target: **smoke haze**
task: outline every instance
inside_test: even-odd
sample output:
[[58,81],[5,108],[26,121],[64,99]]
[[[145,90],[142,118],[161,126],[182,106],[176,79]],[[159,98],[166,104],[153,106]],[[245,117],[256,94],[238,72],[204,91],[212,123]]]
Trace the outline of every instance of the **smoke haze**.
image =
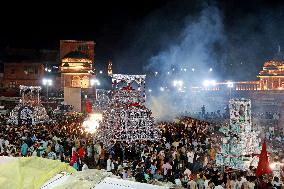
[[[123,62],[124,67],[117,67],[118,72],[123,73],[140,73],[142,72],[147,74],[147,87],[152,91],[148,95],[148,102],[155,116],[159,119],[168,119],[175,114],[186,110],[191,111],[200,111],[200,107],[204,104],[208,111],[216,111],[225,108],[221,105],[216,103],[205,94],[194,94],[189,92],[190,86],[201,86],[203,81],[207,79],[213,79],[217,81],[234,80],[238,81],[257,80],[256,76],[263,65],[264,62],[272,58],[275,54],[279,45],[283,44],[284,39],[283,35],[284,29],[278,26],[284,25],[284,18],[283,7],[268,7],[264,4],[246,3],[248,11],[233,5],[234,3],[227,5],[223,8],[221,3],[211,3],[196,1],[178,1],[176,2],[171,2],[166,6],[152,13],[146,17],[143,22],[133,28],[124,40],[126,45],[130,45],[125,50],[121,50],[116,57],[116,62]],[[187,87],[182,89],[182,93],[172,85],[175,80],[183,80],[183,86]],[[212,68],[212,73],[208,70]]]

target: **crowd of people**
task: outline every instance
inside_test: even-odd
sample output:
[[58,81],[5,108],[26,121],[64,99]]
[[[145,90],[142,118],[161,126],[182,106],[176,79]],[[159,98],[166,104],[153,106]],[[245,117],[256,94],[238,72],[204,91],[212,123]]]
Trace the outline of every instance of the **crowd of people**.
[[[162,132],[162,136],[160,140],[155,142],[147,141],[126,142],[112,141],[108,144],[103,143],[85,130],[82,123],[85,118],[84,114],[70,113],[64,115],[58,115],[53,118],[53,122],[31,126],[32,125],[21,125],[17,126],[4,124],[0,125],[0,156],[7,156],[22,157],[35,156],[57,160],[68,163],[79,171],[89,168],[94,168],[103,169],[121,177],[123,179],[134,179],[139,182],[146,182],[150,183],[156,180],[175,183],[178,186],[193,189],[209,189],[214,188],[243,189],[259,188],[280,188],[279,178],[268,179],[256,178],[252,172],[245,173],[215,166],[215,159],[219,143],[213,140],[213,129],[208,122],[188,117],[181,117],[175,122],[162,122],[158,124]],[[6,117],[2,116],[0,120],[4,122]]]

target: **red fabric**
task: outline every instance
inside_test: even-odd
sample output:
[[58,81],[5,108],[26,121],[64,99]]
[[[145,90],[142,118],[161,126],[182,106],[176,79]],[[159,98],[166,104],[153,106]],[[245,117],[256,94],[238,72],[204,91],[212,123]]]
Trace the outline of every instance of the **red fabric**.
[[139,105],[139,103],[131,103],[127,106],[132,107],[133,106],[138,107]]
[[265,141],[262,145],[262,149],[259,157],[259,161],[258,166],[256,172],[256,176],[260,176],[266,174],[272,173],[272,171],[269,165],[268,157],[266,147],[266,143]]
[[78,160],[77,153],[75,152],[73,152],[73,154],[71,158],[70,165],[71,166],[73,166],[75,162],[76,163]]
[[81,147],[78,151],[78,154],[81,159],[84,158],[85,154],[85,150]]
[[134,89],[130,86],[125,86],[121,89],[124,90],[132,90]]
[[89,101],[86,99],[86,112],[88,113],[92,113],[92,107]]

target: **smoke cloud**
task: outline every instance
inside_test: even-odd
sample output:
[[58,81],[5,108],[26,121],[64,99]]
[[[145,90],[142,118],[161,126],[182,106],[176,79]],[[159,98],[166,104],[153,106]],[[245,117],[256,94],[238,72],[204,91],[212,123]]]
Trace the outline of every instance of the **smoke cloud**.
[[[184,19],[185,26],[178,37],[176,38],[175,43],[170,44],[167,49],[153,56],[149,59],[149,63],[145,68],[147,71],[152,70],[156,72],[155,76],[149,80],[150,86],[156,89],[160,87],[160,91],[156,91],[150,100],[150,106],[156,118],[163,119],[176,116],[177,114],[186,110],[191,110],[199,108],[204,104],[213,104],[206,102],[210,99],[201,96],[193,98],[193,94],[191,94],[190,87],[195,86],[202,85],[202,81],[206,79],[216,79],[216,77],[210,69],[214,69],[222,57],[218,57],[214,49],[216,45],[221,47],[226,41],[221,12],[215,7],[206,7],[196,17],[188,16]],[[181,86],[173,86],[175,81],[182,82]],[[195,105],[191,102],[195,100]]]
[[[134,74],[147,73],[147,90],[149,89],[147,102],[157,119],[170,119],[180,112],[187,111],[200,111],[201,106],[205,105],[207,111],[223,110],[229,98],[229,91],[225,91],[217,97],[204,92],[201,93],[189,91],[192,86],[201,86],[204,80],[209,80],[224,81],[229,80],[238,81],[257,80],[256,76],[262,68],[264,62],[273,58],[279,45],[283,46],[284,36],[279,34],[284,33],[284,28],[279,26],[284,25],[284,21],[283,6],[275,7],[267,7],[267,5],[261,3],[257,5],[248,3],[239,7],[229,3],[222,7],[220,4],[209,4],[205,2],[195,1],[177,1],[177,3],[172,2],[158,10],[145,17],[143,21],[132,27],[123,42],[128,45],[124,50],[120,50],[115,57],[115,62],[122,62],[124,66],[120,66],[116,68],[119,73]],[[182,86],[174,86],[174,81],[182,81]],[[244,8],[249,9],[244,12]]]

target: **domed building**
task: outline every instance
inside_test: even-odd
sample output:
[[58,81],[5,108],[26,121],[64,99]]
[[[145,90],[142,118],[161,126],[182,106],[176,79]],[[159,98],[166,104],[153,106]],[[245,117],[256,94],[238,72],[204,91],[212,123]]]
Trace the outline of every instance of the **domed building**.
[[82,111],[81,104],[81,97],[82,89],[88,90],[91,86],[90,80],[94,75],[93,67],[94,59],[94,42],[90,41],[82,41],[64,40],[60,42],[60,51],[61,63],[60,67],[61,75],[61,83],[64,88],[64,101],[65,103],[74,107],[74,110],[79,112]]
[[259,82],[259,86],[260,90],[284,90],[284,61],[272,60],[267,62],[266,62],[263,67],[263,70],[261,70],[258,76],[260,78]]

